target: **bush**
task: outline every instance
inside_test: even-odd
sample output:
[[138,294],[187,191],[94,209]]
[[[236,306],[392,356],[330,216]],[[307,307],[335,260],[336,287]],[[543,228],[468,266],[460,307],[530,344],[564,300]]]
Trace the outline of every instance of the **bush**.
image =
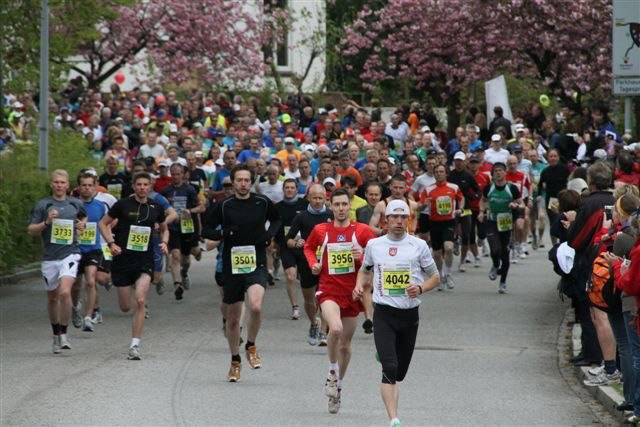
[[[33,238],[27,234],[29,215],[37,200],[50,195],[48,173],[41,171],[38,166],[38,143],[17,145],[12,152],[0,156],[0,243],[0,272],[6,272],[33,261],[39,260],[41,253],[41,245],[40,238]],[[73,189],[75,177],[81,168],[97,167],[99,162],[92,158],[87,151],[85,142],[81,135],[64,130],[50,133],[49,150],[49,171],[64,169],[70,173],[70,183]]]

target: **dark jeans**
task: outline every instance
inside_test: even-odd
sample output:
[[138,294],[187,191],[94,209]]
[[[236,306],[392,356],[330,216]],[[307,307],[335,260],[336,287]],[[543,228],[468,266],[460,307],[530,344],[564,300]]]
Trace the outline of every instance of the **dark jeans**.
[[617,350],[620,366],[623,377],[623,394],[625,402],[633,402],[636,381],[636,377],[633,365],[633,361],[630,342],[625,325],[625,321],[622,312],[617,312],[612,314],[608,314],[609,322],[616,340]]
[[[628,339],[632,362],[633,370],[633,376],[632,399],[626,401],[633,403],[634,411],[635,415],[640,416],[640,339],[635,325],[628,325],[631,318],[631,313],[627,311],[623,313],[624,324]],[[627,380],[625,377],[625,383]]]

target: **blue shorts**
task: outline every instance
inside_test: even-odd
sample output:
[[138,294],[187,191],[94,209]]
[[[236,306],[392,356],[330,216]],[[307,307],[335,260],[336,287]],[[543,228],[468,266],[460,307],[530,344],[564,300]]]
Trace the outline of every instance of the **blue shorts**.
[[151,241],[153,249],[153,273],[163,272],[163,265],[164,253],[163,255],[160,248],[161,238],[159,237],[152,237]]

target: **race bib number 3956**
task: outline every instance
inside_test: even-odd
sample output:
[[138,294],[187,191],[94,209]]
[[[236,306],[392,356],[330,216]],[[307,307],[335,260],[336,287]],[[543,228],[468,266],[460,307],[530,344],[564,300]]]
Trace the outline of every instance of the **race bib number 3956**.
[[329,274],[347,274],[355,271],[355,266],[352,251],[353,247],[353,243],[330,243],[327,245],[328,259],[328,264]]

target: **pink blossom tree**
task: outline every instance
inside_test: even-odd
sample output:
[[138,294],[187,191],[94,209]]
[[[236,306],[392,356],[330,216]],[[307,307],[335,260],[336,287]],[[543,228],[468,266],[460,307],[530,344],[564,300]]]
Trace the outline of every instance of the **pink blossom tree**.
[[77,66],[78,58],[53,58],[59,62],[71,62],[71,68],[85,77],[91,87],[96,87],[127,64],[134,64],[140,59],[136,56],[144,50],[162,77],[155,79],[179,83],[194,77],[206,83],[229,82],[239,85],[249,81],[263,70],[263,55],[262,51],[263,35],[260,14],[250,13],[243,2],[228,0],[163,0],[159,1],[139,1],[132,5],[117,8],[119,15],[116,19],[104,21],[99,27],[99,37],[81,46],[78,54],[81,62],[86,62],[89,66],[88,72]]
[[[537,78],[550,91],[577,110],[582,96],[598,88],[606,89],[610,86],[611,14],[610,0],[514,0],[498,2],[488,2],[480,0],[390,0],[384,8],[374,12],[365,5],[354,22],[347,28],[346,37],[338,48],[346,59],[365,53],[367,58],[360,75],[364,89],[371,89],[382,82],[399,78],[410,79],[416,87],[427,91],[433,99],[451,107],[458,103],[460,92],[474,81],[486,79],[506,71],[512,71],[517,75]],[[578,92],[578,98],[572,98],[573,91]]]

